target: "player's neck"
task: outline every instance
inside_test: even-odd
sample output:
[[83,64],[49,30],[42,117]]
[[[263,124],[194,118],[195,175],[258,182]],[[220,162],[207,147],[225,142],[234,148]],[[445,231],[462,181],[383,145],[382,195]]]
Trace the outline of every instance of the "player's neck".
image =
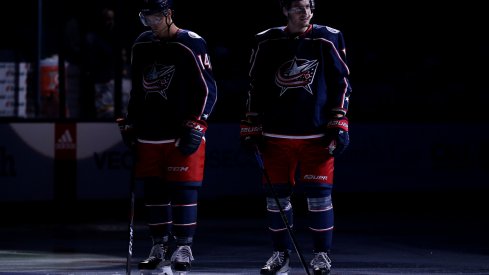
[[158,33],[158,38],[163,39],[167,39],[172,38],[176,36],[179,29],[176,25],[172,22],[170,26],[169,27],[164,29]]
[[309,24],[306,26],[302,26],[293,25],[289,24],[288,26],[287,24],[286,30],[288,33],[294,36],[298,36],[306,32],[310,29],[311,25]]

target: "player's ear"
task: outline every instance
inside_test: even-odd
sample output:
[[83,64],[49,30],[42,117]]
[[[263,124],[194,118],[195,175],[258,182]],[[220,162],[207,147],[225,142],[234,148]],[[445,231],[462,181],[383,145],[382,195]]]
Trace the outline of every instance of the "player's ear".
[[284,15],[284,16],[288,17],[289,13],[285,6],[283,8],[282,6],[282,11]]
[[170,18],[173,18],[173,10],[169,8],[165,13],[166,16]]

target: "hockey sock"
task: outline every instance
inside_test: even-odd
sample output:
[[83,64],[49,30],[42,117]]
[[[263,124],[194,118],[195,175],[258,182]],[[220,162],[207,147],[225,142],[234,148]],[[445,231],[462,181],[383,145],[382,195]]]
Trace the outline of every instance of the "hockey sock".
[[[274,248],[274,251],[282,251],[291,250],[291,242],[287,227],[284,222],[281,215],[280,210],[274,198],[267,197],[267,213],[269,224],[269,228],[271,235]],[[283,211],[288,223],[291,228],[293,227],[293,215],[292,206],[290,202],[290,197],[283,198],[278,198],[281,207]]]
[[170,235],[172,223],[172,218],[170,201],[168,193],[161,182],[155,178],[149,178],[144,181],[144,200],[146,216],[146,220],[152,237],[156,239],[159,238],[163,238]]
[[331,249],[332,241],[332,237],[334,225],[334,216],[333,207],[331,201],[331,196],[315,198],[307,198],[308,206],[308,212],[309,228],[312,234],[313,240],[314,251],[319,252],[326,252]]
[[197,222],[198,194],[198,190],[195,188],[179,189],[174,189],[173,193],[172,208],[174,221],[173,224],[174,233],[176,237],[177,245],[190,245],[193,237],[195,233]]

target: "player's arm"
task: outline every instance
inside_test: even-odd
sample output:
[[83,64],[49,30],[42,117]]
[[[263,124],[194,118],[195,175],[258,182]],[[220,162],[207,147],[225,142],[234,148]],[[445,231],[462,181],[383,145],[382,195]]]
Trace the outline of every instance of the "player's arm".
[[184,47],[189,58],[188,61],[188,66],[186,69],[186,77],[188,77],[189,86],[192,90],[192,102],[188,102],[189,106],[187,116],[189,117],[207,120],[212,112],[217,99],[217,86],[212,69],[212,65],[210,55],[208,54],[206,42],[203,38],[192,32],[188,32],[187,35]]
[[[335,47],[338,54],[345,64],[348,64],[347,57],[346,45],[343,33],[339,30],[328,26],[320,27],[316,33],[324,42],[326,44],[331,44]],[[347,85],[346,92],[344,97],[343,108],[348,110],[348,102],[352,89],[351,84],[349,80],[347,75],[346,80]],[[329,45],[325,45],[325,49],[329,49]]]
[[142,107],[143,94],[141,88],[138,84],[142,83],[141,74],[137,72],[140,70],[137,65],[134,61],[138,61],[137,53],[139,47],[137,46],[138,42],[136,41],[131,50],[131,80],[133,84],[130,92],[130,96],[127,108],[127,112],[120,117],[116,118],[117,123],[124,143],[132,150],[137,142],[136,121]]
[[[345,64],[348,64],[347,57],[345,40],[342,32],[340,30],[338,33],[338,40],[337,38],[338,43],[336,46],[338,52]],[[348,109],[349,101],[350,96],[352,91],[351,83],[349,79],[349,76],[346,77],[347,86],[345,94],[344,99],[343,105],[345,109]]]
[[256,64],[258,53],[258,42],[256,42],[251,52],[249,68],[250,68],[248,77],[249,85],[248,91],[246,97],[244,112],[240,124],[240,134],[241,144],[247,149],[254,149],[255,145],[260,145],[262,140],[262,126],[260,112],[261,114],[261,103],[259,99],[259,94],[257,93],[256,86],[258,79],[256,78],[257,74],[256,69],[258,68]]
[[351,90],[348,79],[349,74],[349,70],[347,65],[334,45],[331,43],[329,48],[325,55],[325,65],[327,65],[325,73],[325,77],[327,82],[328,92],[328,103],[325,109],[327,120],[325,140],[331,155],[336,156],[340,155],[346,148],[349,144],[349,122],[347,117],[349,97],[349,94]]
[[180,151],[185,155],[193,154],[199,147],[207,129],[207,120],[213,109],[217,99],[217,86],[213,74],[211,62],[204,39],[194,33],[189,32],[189,44],[187,48],[190,52],[193,61],[189,62],[189,71],[188,77],[192,77],[196,79],[190,79],[187,81],[193,81],[194,85],[192,89],[193,98],[191,98],[191,102],[187,102],[189,106],[188,112],[181,126],[181,132],[176,144]]

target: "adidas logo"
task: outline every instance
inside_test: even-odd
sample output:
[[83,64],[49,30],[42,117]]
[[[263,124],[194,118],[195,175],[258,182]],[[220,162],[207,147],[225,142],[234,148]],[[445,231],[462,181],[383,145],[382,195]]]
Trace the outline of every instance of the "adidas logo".
[[76,146],[73,141],[73,139],[68,129],[60,136],[56,142],[55,147],[56,150],[73,150],[77,147]]

